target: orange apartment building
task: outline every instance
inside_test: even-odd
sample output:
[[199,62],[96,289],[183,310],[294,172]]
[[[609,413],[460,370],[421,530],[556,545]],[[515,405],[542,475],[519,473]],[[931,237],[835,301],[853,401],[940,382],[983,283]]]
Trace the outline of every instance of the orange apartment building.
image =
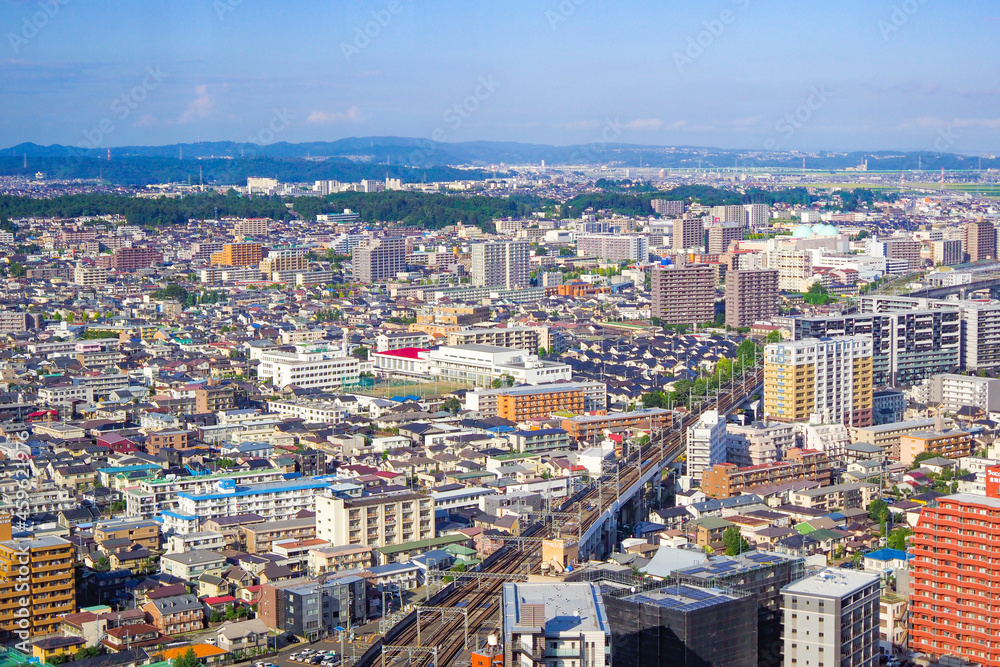
[[997,583],[1000,579],[1000,560],[996,556],[996,545],[1000,540],[1000,498],[957,494],[940,498],[922,509],[911,543],[911,551],[914,557],[911,565],[910,626],[909,649],[926,653],[934,657],[954,655],[985,667],[1000,667],[1000,594]]
[[651,408],[630,412],[601,415],[581,415],[568,418],[562,420],[562,428],[569,433],[571,438],[578,441],[591,441],[604,435],[605,431],[622,431],[660,429],[670,426],[673,418],[673,412],[660,408]]
[[584,412],[584,394],[582,389],[554,390],[547,387],[542,387],[513,391],[497,396],[497,415],[501,418],[516,422],[520,422],[535,419],[549,419],[554,412],[567,411],[578,414]]
[[833,465],[826,453],[816,450],[795,448],[786,452],[784,461],[745,467],[739,467],[731,463],[717,464],[702,473],[701,490],[708,496],[714,498],[725,498],[751,491],[757,487],[801,480],[816,481],[825,486],[831,484]]
[[901,463],[911,466],[917,456],[926,452],[945,458],[955,459],[975,454],[977,444],[971,432],[956,429],[928,432],[920,432],[901,435],[899,442]]
[[[12,633],[26,629],[32,637],[55,634],[65,615],[76,612],[74,562],[75,556],[73,544],[61,537],[46,536],[33,539],[0,541],[0,631]],[[10,536],[9,523],[6,529],[6,538]]]
[[227,266],[231,267],[246,266],[258,266],[263,259],[263,248],[261,244],[255,243],[237,243],[233,244],[225,244],[222,251],[211,254],[211,266]]

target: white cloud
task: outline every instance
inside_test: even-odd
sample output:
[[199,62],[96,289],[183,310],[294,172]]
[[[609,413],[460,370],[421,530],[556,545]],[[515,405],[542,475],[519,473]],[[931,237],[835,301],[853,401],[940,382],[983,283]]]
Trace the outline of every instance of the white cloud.
[[307,123],[320,124],[360,123],[365,121],[366,117],[361,111],[357,105],[353,105],[345,112],[332,112],[317,110],[312,111],[307,118]]
[[654,118],[647,118],[645,119],[635,119],[629,122],[624,125],[625,129],[632,130],[655,130],[660,129],[663,125],[662,119]]
[[179,123],[192,123],[208,117],[213,109],[214,103],[211,98],[206,84],[200,84],[195,89],[196,97],[188,106],[178,119]]

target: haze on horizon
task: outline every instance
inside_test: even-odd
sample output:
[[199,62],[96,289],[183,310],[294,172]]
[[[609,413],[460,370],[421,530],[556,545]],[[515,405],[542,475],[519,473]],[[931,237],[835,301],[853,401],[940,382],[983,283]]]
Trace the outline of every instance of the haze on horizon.
[[376,0],[279,3],[273,0],[216,0],[136,3],[117,0],[17,0],[0,4],[0,109],[0,148],[26,142],[83,145],[90,137],[101,147],[204,141],[326,141],[353,136],[394,135],[452,141],[490,140],[558,144],[587,143],[599,138],[620,143],[707,146],[756,150],[931,150],[971,153],[1000,153],[1000,77],[994,65],[1000,18],[998,3],[976,0],[955,5],[931,0],[846,0],[836,3],[747,0],[712,0],[702,3],[635,1],[623,6],[603,0],[547,0],[524,2]]

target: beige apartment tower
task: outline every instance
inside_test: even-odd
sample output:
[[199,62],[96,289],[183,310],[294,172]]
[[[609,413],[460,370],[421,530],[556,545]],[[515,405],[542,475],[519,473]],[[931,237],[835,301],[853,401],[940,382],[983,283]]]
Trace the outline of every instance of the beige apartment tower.
[[758,321],[770,319],[777,314],[778,300],[778,282],[779,272],[775,269],[759,269],[755,270],[739,270],[727,272],[725,290],[725,323],[734,328],[748,327]]

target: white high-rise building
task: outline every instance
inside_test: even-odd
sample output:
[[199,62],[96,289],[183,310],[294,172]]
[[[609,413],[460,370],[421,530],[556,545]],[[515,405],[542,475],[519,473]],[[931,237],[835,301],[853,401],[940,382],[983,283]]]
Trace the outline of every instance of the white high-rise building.
[[530,285],[529,272],[530,245],[526,240],[477,243],[471,246],[471,269],[473,285],[488,287],[498,286],[511,289]]
[[783,667],[827,666],[850,667],[874,667],[879,665],[880,579],[878,574],[831,568],[827,568],[818,573],[787,585],[781,589],[783,625]]
[[698,421],[687,429],[687,475],[695,479],[700,479],[702,472],[711,468],[714,464],[726,462],[726,420],[715,410],[709,410],[702,414]]
[[748,204],[744,206],[748,227],[753,230],[766,229],[769,225],[771,213],[770,208],[767,204]]

